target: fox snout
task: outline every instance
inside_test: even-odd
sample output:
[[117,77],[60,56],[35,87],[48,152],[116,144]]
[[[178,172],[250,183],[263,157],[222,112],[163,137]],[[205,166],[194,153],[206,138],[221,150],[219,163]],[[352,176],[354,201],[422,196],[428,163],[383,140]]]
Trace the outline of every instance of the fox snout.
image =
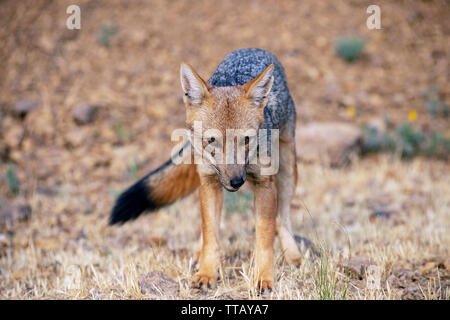
[[236,192],[245,182],[245,177],[239,176],[241,177],[234,177],[234,178],[230,180],[230,184],[235,190]]
[[238,191],[241,186],[245,183],[246,179],[246,167],[244,166],[232,166],[232,168],[228,168],[227,172],[226,173],[222,175],[221,179],[223,187],[227,190],[233,192]]

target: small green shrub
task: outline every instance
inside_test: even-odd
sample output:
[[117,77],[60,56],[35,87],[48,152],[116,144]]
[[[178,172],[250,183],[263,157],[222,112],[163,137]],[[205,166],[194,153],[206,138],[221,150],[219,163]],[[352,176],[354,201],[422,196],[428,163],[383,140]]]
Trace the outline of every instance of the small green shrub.
[[436,156],[442,158],[448,157],[450,153],[450,139],[447,138],[438,133],[434,132],[433,132],[422,146],[422,151],[425,155],[432,156]]
[[335,49],[337,54],[341,57],[348,62],[351,62],[358,58],[362,52],[365,46],[365,41],[361,37],[354,35],[356,36],[350,36],[342,37],[338,38],[335,42]]
[[425,100],[425,107],[428,113],[429,114],[434,117],[438,117],[440,116],[446,118],[450,116],[450,110],[448,105],[444,102],[439,94],[438,86],[432,85],[425,92],[421,93]]
[[343,279],[338,279],[338,273],[329,260],[328,252],[322,246],[320,249],[320,259],[314,269],[313,277],[315,292],[317,299],[322,300],[333,300],[340,299],[345,300],[347,295],[348,285],[349,280],[347,276],[345,277],[342,290],[340,294],[338,288]]
[[375,128],[368,126],[363,127],[364,138],[363,147],[363,153],[382,152],[386,151],[400,154],[402,158],[411,158],[418,155],[432,156],[442,158],[447,158],[450,154],[450,139],[449,139],[438,133],[434,132],[430,134],[427,134],[418,129],[414,128],[410,123],[403,123],[382,134]]
[[133,136],[132,133],[121,124],[119,123],[115,128],[115,132],[117,137],[120,141],[121,142],[129,142],[133,140]]
[[425,135],[420,131],[413,128],[413,126],[408,123],[405,123],[400,125],[397,129],[396,135],[397,139],[396,140],[397,148],[400,152],[401,156],[406,158],[410,158],[419,154],[421,150],[421,146],[425,139]]
[[111,25],[101,24],[100,29],[97,35],[97,41],[102,45],[107,48],[109,48],[111,39],[117,34],[118,28],[117,26],[113,25]]
[[20,184],[18,179],[16,175],[14,166],[10,163],[8,166],[6,174],[6,178],[10,189],[13,194],[15,195],[19,194],[20,188]]
[[390,136],[385,134],[381,134],[376,128],[367,126],[363,127],[364,138],[363,151],[367,153],[374,152],[378,152],[386,150],[395,151],[395,142]]

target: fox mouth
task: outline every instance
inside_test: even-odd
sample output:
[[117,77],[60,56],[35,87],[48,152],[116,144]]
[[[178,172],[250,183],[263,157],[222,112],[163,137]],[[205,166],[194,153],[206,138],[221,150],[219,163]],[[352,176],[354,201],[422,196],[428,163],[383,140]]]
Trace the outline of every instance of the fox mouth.
[[234,188],[230,186],[223,186],[227,191],[232,192],[237,192],[240,188],[241,187],[235,188]]

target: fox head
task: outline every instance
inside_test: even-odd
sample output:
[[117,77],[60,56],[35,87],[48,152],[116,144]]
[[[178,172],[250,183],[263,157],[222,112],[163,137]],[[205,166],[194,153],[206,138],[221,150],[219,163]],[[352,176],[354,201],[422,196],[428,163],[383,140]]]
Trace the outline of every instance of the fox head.
[[[248,159],[257,153],[257,132],[264,122],[264,109],[267,104],[274,79],[273,74],[274,64],[269,65],[262,73],[244,85],[221,87],[214,86],[204,81],[189,64],[182,63],[180,70],[181,83],[184,95],[183,99],[186,107],[186,125],[196,136],[190,138],[201,142],[193,145],[196,153],[202,153],[203,163],[202,170],[204,174],[217,175],[222,186],[229,191],[236,191],[246,182]],[[200,123],[200,131],[193,128]]]

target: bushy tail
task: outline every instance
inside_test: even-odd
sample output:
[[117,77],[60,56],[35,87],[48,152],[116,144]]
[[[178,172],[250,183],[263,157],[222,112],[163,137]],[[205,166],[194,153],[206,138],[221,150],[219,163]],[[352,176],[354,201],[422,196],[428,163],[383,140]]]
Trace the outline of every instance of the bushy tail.
[[[199,178],[194,164],[184,164],[176,165],[170,160],[146,176],[130,187],[119,196],[112,210],[109,222],[110,226],[117,223],[122,224],[130,220],[136,219],[140,215],[145,212],[152,212],[192,193],[199,185]],[[187,145],[183,149],[191,146]]]

